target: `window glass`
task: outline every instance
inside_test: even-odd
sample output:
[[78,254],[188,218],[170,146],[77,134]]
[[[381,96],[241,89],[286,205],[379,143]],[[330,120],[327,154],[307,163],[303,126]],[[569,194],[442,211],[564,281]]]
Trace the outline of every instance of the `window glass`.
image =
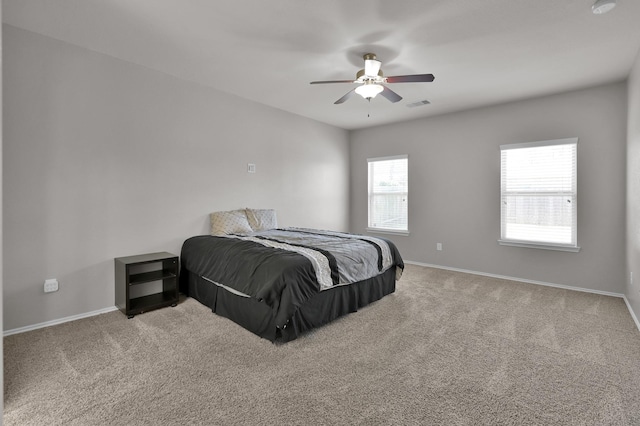
[[501,146],[501,242],[518,242],[538,244],[577,247],[577,198],[577,138]]
[[369,229],[399,231],[408,231],[408,156],[402,156],[368,159],[368,225]]

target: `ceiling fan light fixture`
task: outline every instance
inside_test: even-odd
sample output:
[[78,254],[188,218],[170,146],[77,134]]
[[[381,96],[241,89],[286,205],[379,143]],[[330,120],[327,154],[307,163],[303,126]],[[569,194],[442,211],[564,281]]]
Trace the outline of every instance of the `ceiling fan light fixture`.
[[403,98],[388,87],[383,83],[412,83],[431,82],[435,80],[433,74],[419,74],[384,77],[381,69],[381,63],[373,53],[368,53],[363,56],[365,67],[357,72],[355,80],[343,80],[313,81],[309,84],[346,83],[354,83],[359,85],[353,89],[333,103],[335,104],[342,104],[353,96],[354,93],[360,95],[365,99],[370,100],[379,94],[392,103],[396,103],[403,99]]
[[592,8],[592,12],[597,15],[603,14],[608,12],[612,10],[616,5],[616,0],[598,0],[593,4]]
[[357,87],[355,90],[355,92],[364,98],[367,99],[375,98],[376,95],[380,93],[384,90],[384,86],[377,84],[370,84],[366,83]]

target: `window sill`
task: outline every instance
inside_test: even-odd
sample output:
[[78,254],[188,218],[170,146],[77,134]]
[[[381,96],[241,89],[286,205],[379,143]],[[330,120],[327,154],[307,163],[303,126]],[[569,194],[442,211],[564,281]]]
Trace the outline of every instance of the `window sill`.
[[407,236],[409,235],[409,231],[395,230],[388,229],[370,228],[366,228],[366,231],[372,233],[389,234]]
[[526,242],[510,240],[498,240],[498,245],[530,248],[539,249],[560,251],[571,252],[579,252],[580,248],[579,246],[547,244],[544,243]]

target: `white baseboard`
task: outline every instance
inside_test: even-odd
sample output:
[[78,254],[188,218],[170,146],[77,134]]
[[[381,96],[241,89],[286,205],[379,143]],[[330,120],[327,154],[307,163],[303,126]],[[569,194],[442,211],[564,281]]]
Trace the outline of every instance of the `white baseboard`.
[[[495,278],[540,285],[565,289],[603,295],[623,298],[628,309],[639,331],[640,331],[640,322],[634,312],[628,300],[624,294],[603,291],[583,288],[539,281],[487,273],[426,263],[405,260],[405,263],[414,265],[434,268]],[[7,336],[47,327],[63,323],[93,316],[118,310],[116,306],[106,308],[76,315],[19,328],[4,331],[3,336]]]
[[623,294],[591,289],[564,285],[539,281],[520,278],[487,273],[463,269],[412,261],[403,261],[407,264],[410,264],[427,267],[477,275],[520,282],[552,287],[597,294],[622,298],[625,302],[629,312],[631,315],[639,331],[640,331],[640,323],[625,295]]
[[603,291],[571,286],[526,279],[487,273],[463,269],[444,266],[411,261],[405,261],[405,263],[434,268],[447,270],[495,278],[540,285],[565,289],[590,293],[623,298],[624,294]]
[[36,324],[4,331],[3,334],[4,337],[11,335],[25,332],[47,327],[64,323],[101,314],[117,310],[119,309],[115,306],[110,307],[85,313],[71,316],[54,320]]
[[623,298],[632,317],[639,331],[640,331],[640,322],[635,314],[635,313],[631,305],[626,296],[625,294],[623,297]]

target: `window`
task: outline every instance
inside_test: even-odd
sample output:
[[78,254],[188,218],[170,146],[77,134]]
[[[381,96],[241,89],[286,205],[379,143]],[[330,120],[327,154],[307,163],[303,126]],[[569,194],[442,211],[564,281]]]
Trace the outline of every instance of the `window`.
[[408,155],[368,159],[368,230],[408,233]]
[[577,138],[566,139],[501,146],[501,235],[500,244],[571,251],[578,251],[576,232],[577,228],[577,176],[576,172],[577,152]]

